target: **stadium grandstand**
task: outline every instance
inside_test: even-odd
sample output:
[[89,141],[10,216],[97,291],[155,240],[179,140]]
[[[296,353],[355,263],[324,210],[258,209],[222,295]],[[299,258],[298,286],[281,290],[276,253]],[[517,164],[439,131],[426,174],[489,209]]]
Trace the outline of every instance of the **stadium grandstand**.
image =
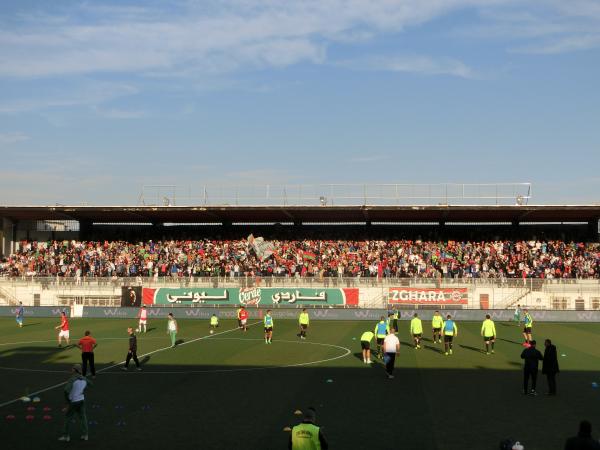
[[[300,285],[330,287],[359,287],[359,306],[384,307],[398,297],[395,286],[435,289],[462,286],[467,290],[465,304],[452,306],[471,308],[509,308],[519,303],[550,309],[600,309],[600,245],[598,241],[599,205],[528,205],[530,186],[523,196],[425,198],[429,201],[493,201],[493,205],[450,205],[443,203],[424,205],[391,205],[390,199],[397,202],[407,199],[379,197],[380,204],[360,204],[378,197],[351,195],[341,198],[329,190],[330,197],[314,194],[297,200],[291,205],[271,193],[270,205],[239,205],[245,201],[240,196],[218,205],[208,202],[205,195],[202,206],[179,206],[166,197],[163,205],[111,206],[7,206],[0,208],[2,222],[0,276],[4,279],[0,301],[21,298],[24,288],[36,304],[68,304],[77,299],[89,306],[121,303],[120,297],[101,283],[109,278],[114,286],[138,285],[153,286],[178,284],[235,287]],[[408,300],[401,302],[404,306],[444,307],[443,303]],[[58,283],[80,286],[68,292],[51,288]],[[37,288],[19,286],[18,280],[32,280]],[[355,204],[337,206],[344,201]],[[510,197],[514,204],[504,204]]]

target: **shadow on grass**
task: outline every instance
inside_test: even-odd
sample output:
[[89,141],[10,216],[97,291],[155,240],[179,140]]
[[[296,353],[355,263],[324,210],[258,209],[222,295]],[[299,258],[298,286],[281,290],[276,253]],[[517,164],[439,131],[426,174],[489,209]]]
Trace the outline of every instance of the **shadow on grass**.
[[485,353],[482,349],[460,344],[459,346],[464,349],[465,349],[479,353]]
[[175,341],[175,346],[177,346],[182,344],[186,341],[183,339],[179,339]]
[[443,354],[444,352],[443,350],[438,347],[434,347],[429,345],[424,345],[423,348],[428,350],[431,351],[435,352],[439,354]]
[[39,325],[42,323],[40,322],[37,322],[33,323],[27,323],[23,324],[23,328],[27,327],[36,326],[34,325]]
[[500,338],[496,338],[497,340],[502,341],[513,344],[518,345],[522,345],[522,343],[520,342],[515,341],[508,339]]

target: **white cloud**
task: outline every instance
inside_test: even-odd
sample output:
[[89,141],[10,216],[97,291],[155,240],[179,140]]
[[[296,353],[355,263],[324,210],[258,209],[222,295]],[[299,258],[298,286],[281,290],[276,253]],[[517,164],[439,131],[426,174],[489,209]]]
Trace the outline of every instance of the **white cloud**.
[[29,140],[31,138],[25,134],[21,132],[13,132],[9,133],[0,133],[0,146],[8,145]]
[[357,70],[369,70],[399,72],[413,73],[429,75],[446,75],[464,78],[474,78],[475,74],[474,70],[462,62],[451,58],[434,58],[426,56],[371,56],[371,57],[345,61],[340,61],[337,65]]
[[243,0],[214,2],[184,2],[162,10],[118,7],[85,4],[78,10],[62,18],[34,15],[20,22],[18,26],[0,32],[0,76],[22,78],[105,72],[139,73],[196,69],[219,72],[235,70],[242,66],[259,67],[283,67],[300,62],[320,63],[324,60],[328,43],[368,39],[376,34],[402,31],[407,27],[422,24],[450,11],[479,4],[489,4],[490,0],[383,0],[372,2],[361,0],[325,0],[285,1]]

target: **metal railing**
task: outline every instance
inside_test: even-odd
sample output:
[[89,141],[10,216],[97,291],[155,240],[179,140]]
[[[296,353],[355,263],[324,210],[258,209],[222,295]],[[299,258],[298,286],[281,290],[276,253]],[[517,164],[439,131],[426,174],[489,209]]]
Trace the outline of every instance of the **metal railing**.
[[143,185],[138,202],[141,205],[154,206],[234,205],[251,206],[317,206],[400,205],[424,204],[433,205],[465,204],[486,205],[527,204],[532,195],[532,183],[499,183],[487,184],[439,183],[437,184],[325,184],[303,185],[265,185],[223,186],[209,185],[199,186],[155,185]]

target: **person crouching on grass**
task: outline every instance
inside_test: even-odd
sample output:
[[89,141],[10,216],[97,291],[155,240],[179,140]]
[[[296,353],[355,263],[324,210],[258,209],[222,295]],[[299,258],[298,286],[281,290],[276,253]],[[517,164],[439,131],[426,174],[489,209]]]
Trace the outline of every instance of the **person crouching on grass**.
[[64,390],[65,398],[67,402],[67,406],[63,431],[63,435],[57,440],[66,442],[70,441],[69,427],[75,415],[79,417],[83,434],[81,436],[81,440],[88,441],[88,423],[86,415],[84,392],[89,383],[87,379],[81,375],[82,370],[79,364],[72,365],[72,375],[66,384]]
[[173,313],[169,313],[168,316],[167,332],[170,336],[171,342],[171,346],[173,349],[176,345],[176,341],[178,329],[178,326],[176,321],[174,318]]

